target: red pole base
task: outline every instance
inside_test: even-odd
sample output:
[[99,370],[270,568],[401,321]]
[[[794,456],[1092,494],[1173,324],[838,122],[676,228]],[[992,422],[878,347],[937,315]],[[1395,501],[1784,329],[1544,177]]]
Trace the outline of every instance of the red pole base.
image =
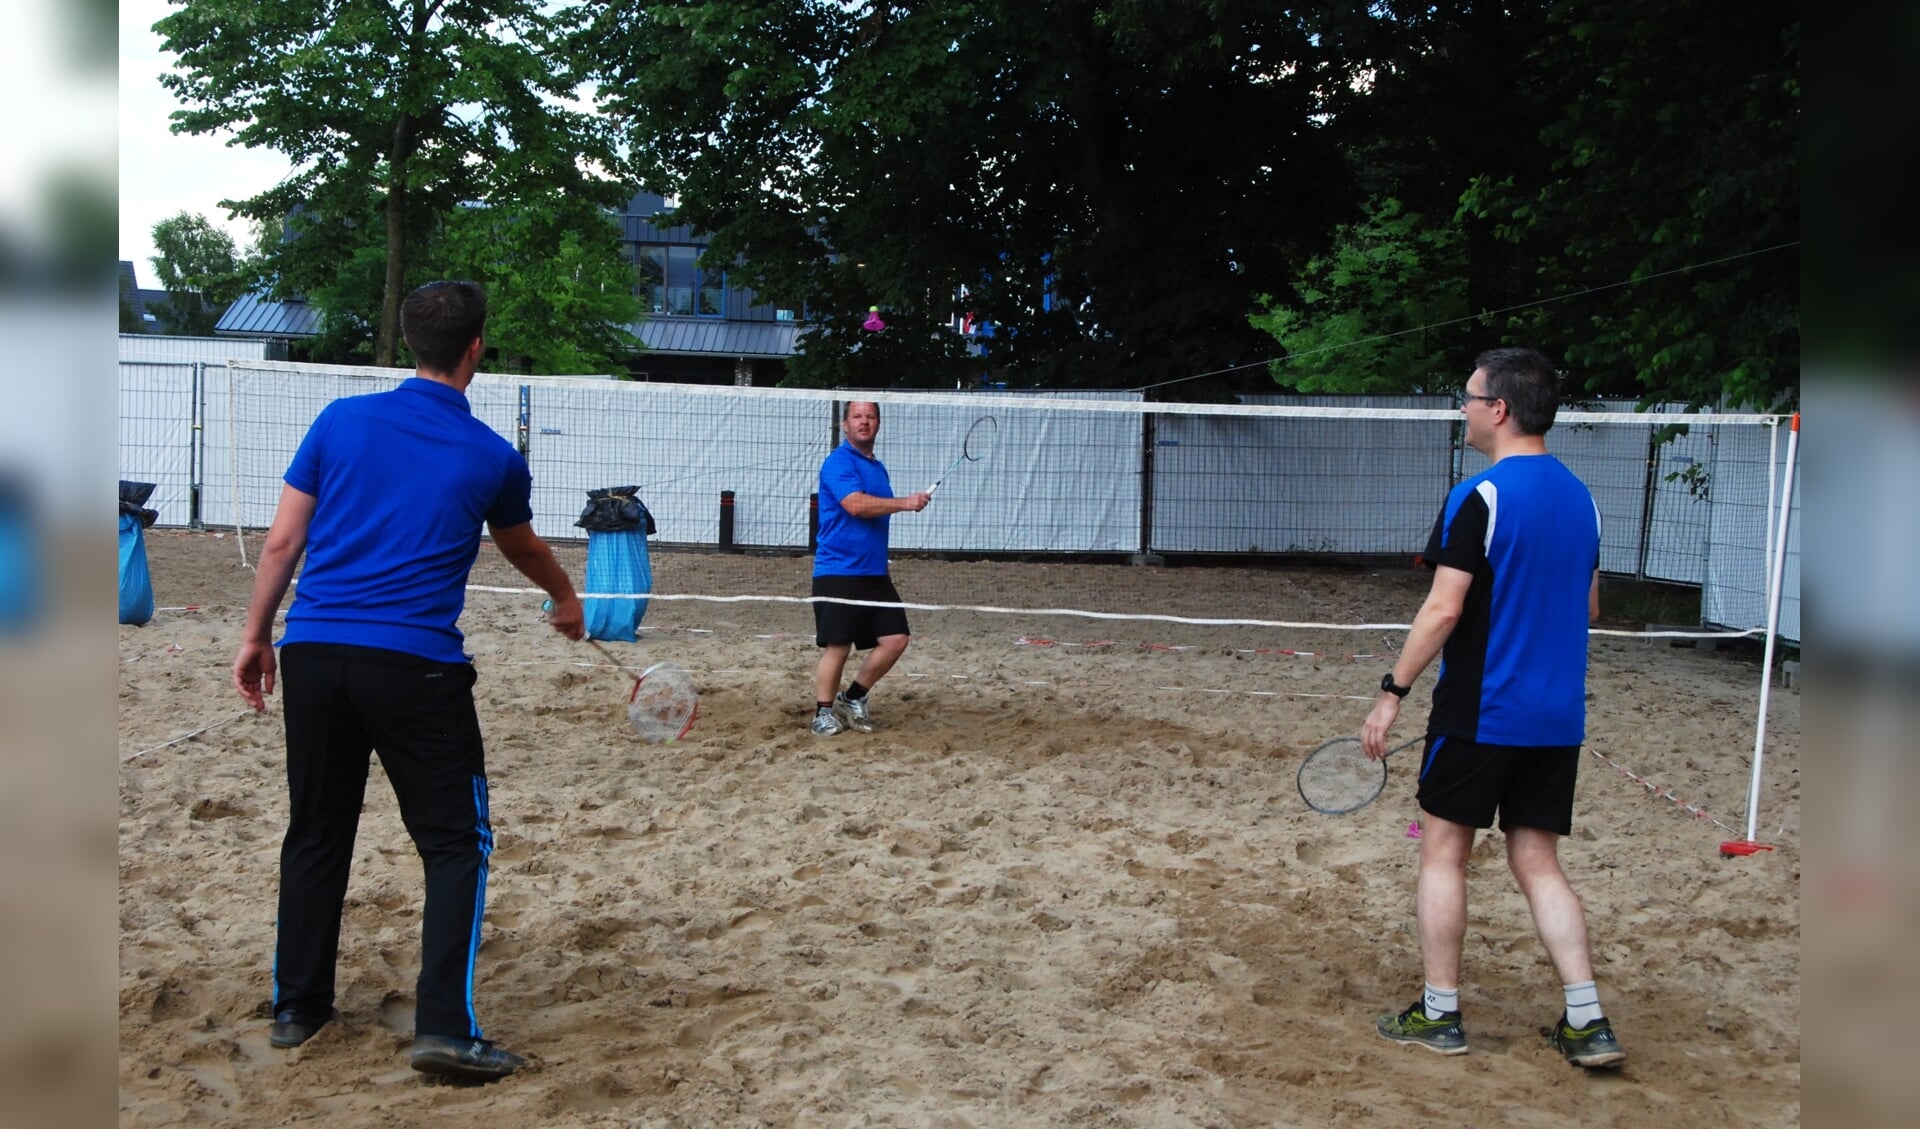
[[1751,841],[1725,841],[1720,844],[1719,849],[1722,857],[1750,856],[1761,851],[1774,851],[1774,846]]

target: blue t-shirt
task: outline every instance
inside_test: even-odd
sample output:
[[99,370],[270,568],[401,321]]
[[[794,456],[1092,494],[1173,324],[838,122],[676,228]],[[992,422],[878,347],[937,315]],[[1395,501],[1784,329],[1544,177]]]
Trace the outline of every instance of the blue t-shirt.
[[867,519],[856,517],[844,511],[842,499],[856,492],[879,498],[893,498],[889,476],[884,465],[844,442],[823,461],[818,484],[819,522],[813,576],[886,576],[889,514]]
[[463,392],[433,381],[413,377],[393,391],[339,399],[328,405],[309,429],[286,474],[285,483],[316,498],[304,561],[281,643],[336,643],[388,649],[444,662],[464,662],[463,637],[455,625],[464,607],[465,584],[476,557],[483,523],[509,529],[532,520],[530,474],[524,458],[504,439],[474,417]]
[[1474,576],[1460,617],[1445,645],[1428,732],[1489,744],[1523,746],[1570,746],[1584,743],[1590,587],[1599,560],[1600,517],[1589,490],[1552,455],[1509,456],[1452,489],[1422,557],[1425,564],[1457,568]]

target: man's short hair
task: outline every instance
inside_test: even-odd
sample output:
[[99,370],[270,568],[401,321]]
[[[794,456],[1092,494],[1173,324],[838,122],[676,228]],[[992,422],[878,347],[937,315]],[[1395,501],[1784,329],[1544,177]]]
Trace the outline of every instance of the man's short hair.
[[439,374],[452,374],[472,341],[482,336],[487,313],[487,302],[484,290],[474,282],[442,280],[426,283],[412,291],[404,300],[401,311],[402,335],[420,367]]
[[850,416],[851,408],[861,403],[870,403],[874,408],[874,413],[877,419],[880,414],[880,404],[876,401],[848,401],[843,404],[842,423]]
[[1521,347],[1502,347],[1483,352],[1475,359],[1475,369],[1486,371],[1486,394],[1504,401],[1520,433],[1527,435],[1544,435],[1554,424],[1560,402],[1560,377],[1553,363],[1539,350]]

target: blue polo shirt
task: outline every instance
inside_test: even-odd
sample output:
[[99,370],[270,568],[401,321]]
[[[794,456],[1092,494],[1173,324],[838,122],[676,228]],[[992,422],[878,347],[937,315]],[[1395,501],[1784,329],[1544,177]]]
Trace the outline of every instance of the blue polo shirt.
[[818,484],[819,522],[813,576],[885,576],[888,571],[887,563],[889,514],[873,518],[858,518],[844,511],[842,499],[856,492],[879,498],[893,498],[889,475],[880,460],[862,454],[849,443],[844,442],[823,461]]
[[1451,566],[1473,575],[1460,617],[1445,644],[1428,732],[1488,744],[1535,747],[1580,745],[1584,742],[1590,587],[1599,559],[1600,519],[1587,487],[1551,454],[1507,457],[1452,488],[1423,555],[1423,564]]
[[316,498],[306,552],[281,643],[336,643],[387,649],[445,662],[464,662],[463,636],[455,625],[464,607],[465,584],[476,557],[483,524],[509,529],[532,520],[530,474],[524,458],[504,439],[473,416],[465,394],[449,386],[415,377],[389,392],[338,399],[327,406],[308,431],[283,479],[290,486]]

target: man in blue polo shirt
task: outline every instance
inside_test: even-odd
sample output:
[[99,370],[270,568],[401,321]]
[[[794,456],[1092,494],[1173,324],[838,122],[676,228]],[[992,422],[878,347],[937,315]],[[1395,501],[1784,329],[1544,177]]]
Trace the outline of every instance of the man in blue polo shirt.
[[[372,752],[378,753],[424,867],[425,893],[412,1067],[467,1082],[507,1076],[525,1060],[485,1039],[474,1013],[472,986],[492,843],[482,737],[471,691],[476,675],[456,625],[484,524],[506,560],[551,596],[553,628],[576,641],[584,635],[582,609],[573,584],[531,524],[529,469],[517,450],[473,416],[465,393],[482,358],[486,297],[472,282],[434,282],[413,291],[402,306],[402,331],[418,363],[416,375],[391,392],[334,400],[315,420],[293,458],[261,557],[232,679],[245,702],[258,711],[283,669],[290,819],[281,854],[271,1044],[282,1048],[302,1045],[333,1017],[339,932],[352,852]],[[272,639],[274,617],[303,553],[305,560],[276,661]]]
[[1510,866],[1562,983],[1566,1009],[1550,1036],[1570,1063],[1588,1068],[1616,1066],[1626,1058],[1597,999],[1583,907],[1559,866],[1557,843],[1569,832],[1580,746],[1584,742],[1588,625],[1598,614],[1600,522],[1591,493],[1544,445],[1559,408],[1558,377],[1550,360],[1532,349],[1500,348],[1479,356],[1461,399],[1468,443],[1493,461],[1488,469],[1452,488],[1421,559],[1436,571],[1432,587],[1362,729],[1367,755],[1380,759],[1404,697],[1436,653],[1442,656],[1416,795],[1424,817],[1415,905],[1426,981],[1421,999],[1397,1015],[1379,1016],[1375,1028],[1386,1038],[1450,1055],[1468,1053],[1459,1004],[1460,966],[1466,923],[1466,871],[1475,833],[1500,819]]
[[[811,595],[833,599],[898,603],[902,601],[888,574],[888,521],[893,513],[924,510],[931,497],[925,492],[894,498],[886,468],[872,453],[880,419],[876,402],[848,402],[842,416],[843,443],[824,460],[818,480],[819,524]],[[817,643],[822,650],[815,677],[816,713],[810,727],[815,736],[830,736],[848,729],[873,731],[867,694],[901,657],[911,639],[904,609],[817,601],[814,605]],[[852,683],[842,692],[837,691],[849,654],[856,645],[866,653]]]

